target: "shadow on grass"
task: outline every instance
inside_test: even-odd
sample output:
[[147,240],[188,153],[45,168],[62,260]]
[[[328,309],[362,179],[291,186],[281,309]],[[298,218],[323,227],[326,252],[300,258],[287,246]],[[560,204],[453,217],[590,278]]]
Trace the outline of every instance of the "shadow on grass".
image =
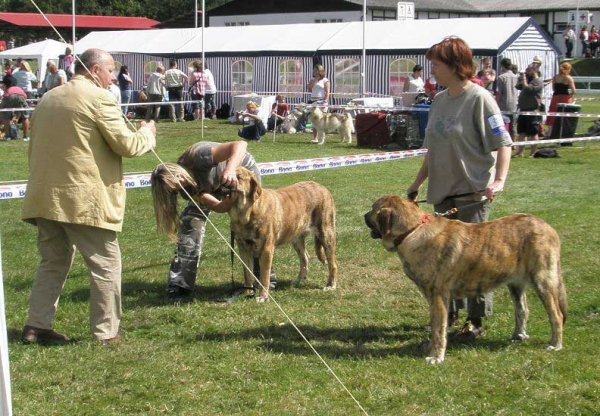
[[[298,326],[299,329],[321,355],[333,358],[343,357],[366,358],[381,358],[393,355],[403,356],[424,357],[428,349],[422,346],[429,340],[429,333],[425,332],[422,327],[408,326],[384,326],[370,325],[348,328],[317,328],[313,326]],[[277,326],[272,325],[265,327],[233,332],[208,331],[198,335],[196,339],[200,342],[215,342],[246,341],[254,339],[261,340],[257,348],[274,353],[302,355],[308,356],[314,354],[311,348],[291,325]],[[469,348],[481,348],[492,351],[499,351],[510,345],[509,341],[482,338],[471,344],[460,344],[448,342],[447,351]]]
[[[176,302],[167,296],[167,283],[165,278],[165,283],[151,282],[140,281],[142,280],[122,282],[122,303],[125,310],[129,309],[168,306]],[[184,299],[183,302],[219,302],[224,301],[232,297],[234,293],[242,287],[238,278],[232,287],[232,281],[218,285],[202,286],[199,281],[191,297]],[[63,294],[61,298],[66,299],[72,302],[89,302],[89,288],[87,287]],[[292,282],[280,281],[277,288],[278,291],[286,290],[293,286]]]

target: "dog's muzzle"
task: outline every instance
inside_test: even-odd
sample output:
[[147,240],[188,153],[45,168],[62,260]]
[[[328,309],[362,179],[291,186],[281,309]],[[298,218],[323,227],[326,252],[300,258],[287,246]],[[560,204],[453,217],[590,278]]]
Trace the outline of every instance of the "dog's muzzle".
[[380,233],[375,228],[375,224],[372,223],[369,218],[369,213],[368,213],[364,215],[365,222],[366,224],[369,229],[371,229],[371,233],[370,234],[372,239],[381,239],[382,237]]

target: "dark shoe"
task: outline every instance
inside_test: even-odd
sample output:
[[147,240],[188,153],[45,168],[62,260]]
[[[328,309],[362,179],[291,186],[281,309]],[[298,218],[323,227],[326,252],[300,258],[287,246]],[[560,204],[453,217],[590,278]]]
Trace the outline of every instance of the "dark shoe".
[[[277,287],[277,279],[275,275],[273,274],[272,273],[270,277],[269,288],[271,290],[275,290]],[[258,289],[260,286],[258,282],[256,280],[253,285],[254,289]],[[257,277],[258,279],[259,275],[259,274],[255,274]]]
[[[447,329],[448,331],[451,327],[455,327],[458,326],[460,321],[459,320],[457,313],[450,313],[448,314],[447,325]],[[424,326],[424,330],[427,332],[431,332],[432,326],[431,328],[431,323],[428,324]]]
[[192,291],[178,286],[174,286],[176,287],[169,287],[168,290],[167,296],[172,299],[177,300],[186,299],[191,298],[192,294]]
[[23,329],[21,336],[22,341],[25,343],[65,343],[69,341],[68,335],[58,333],[52,330],[48,329],[34,328],[36,327],[28,326],[26,325]]
[[103,345],[108,346],[113,345],[119,342],[122,338],[121,334],[117,333],[118,334],[113,337],[108,339],[105,339],[100,341]]
[[474,341],[484,335],[485,335],[485,331],[482,327],[478,327],[473,325],[469,319],[463,326],[459,332],[454,335],[453,340],[458,343],[470,343]]

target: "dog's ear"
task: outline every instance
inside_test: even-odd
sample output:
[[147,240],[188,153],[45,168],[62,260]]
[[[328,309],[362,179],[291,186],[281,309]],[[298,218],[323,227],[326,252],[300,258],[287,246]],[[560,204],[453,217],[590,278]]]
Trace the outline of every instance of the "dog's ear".
[[261,196],[262,192],[262,188],[258,181],[254,175],[250,175],[250,188],[248,193],[249,195],[250,202],[253,203]]
[[392,229],[398,218],[398,216],[395,211],[389,208],[382,208],[377,215],[377,219],[379,231],[383,238],[390,232],[391,228]]

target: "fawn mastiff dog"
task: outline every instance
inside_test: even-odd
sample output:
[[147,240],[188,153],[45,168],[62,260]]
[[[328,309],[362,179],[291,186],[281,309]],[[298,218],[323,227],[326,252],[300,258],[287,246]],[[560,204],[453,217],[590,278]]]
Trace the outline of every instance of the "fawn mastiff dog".
[[527,340],[526,326],[528,315],[526,296],[526,286],[532,286],[541,300],[550,319],[551,335],[548,350],[560,350],[562,346],[563,325],[567,314],[567,295],[561,274],[560,259],[560,239],[555,230],[543,220],[529,214],[514,214],[486,223],[470,224],[435,216],[420,209],[417,204],[396,196],[384,196],[377,200],[365,217],[365,222],[370,229],[372,238],[381,239],[386,250],[398,253],[407,277],[417,285],[429,304],[432,329],[430,343],[431,350],[426,362],[433,364],[441,363],[445,358],[446,342],[447,316],[449,301],[491,291],[503,284],[508,285],[515,309],[515,327],[511,339],[516,341]]
[[[323,263],[328,262],[329,276],[325,290],[335,289],[337,284],[336,234],[335,227],[335,206],[331,193],[324,187],[314,182],[300,182],[277,190],[262,188],[253,173],[242,167],[238,167],[236,171],[239,184],[236,191],[238,195],[229,211],[230,220],[240,252],[240,256],[246,265],[252,265],[253,254],[259,255],[261,288],[256,302],[268,301],[269,278],[275,247],[291,242],[300,260],[300,267],[296,282],[306,281],[309,257],[305,245],[305,239],[308,234],[313,234],[317,257]],[[255,279],[246,267],[244,273],[246,287],[252,287]]]

